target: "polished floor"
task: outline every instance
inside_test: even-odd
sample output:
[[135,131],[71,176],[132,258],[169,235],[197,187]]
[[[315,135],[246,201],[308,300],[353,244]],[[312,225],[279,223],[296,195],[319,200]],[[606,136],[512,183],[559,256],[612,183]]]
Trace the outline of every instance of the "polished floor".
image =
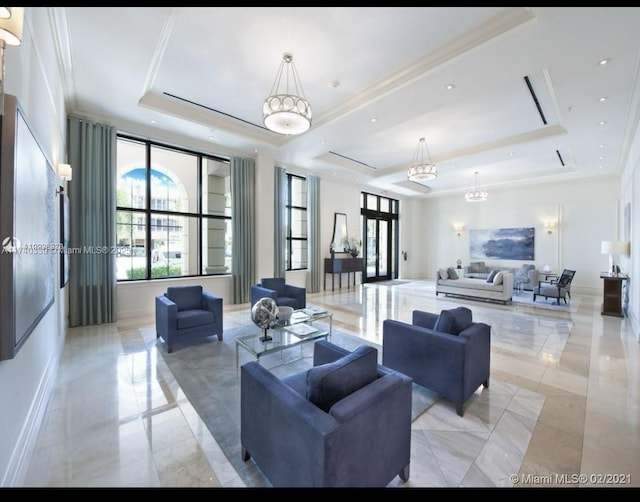
[[[464,417],[457,416],[452,405],[441,399],[412,424],[411,476],[408,483],[393,479],[390,487],[537,487],[562,486],[639,487],[640,479],[640,345],[624,319],[600,315],[600,297],[575,294],[567,308],[543,309],[520,303],[503,305],[435,296],[432,281],[411,281],[391,286],[370,284],[307,295],[309,304],[329,307],[334,314],[333,327],[381,344],[383,319],[392,318],[410,322],[413,309],[435,312],[460,305],[470,306],[475,320],[492,325],[491,384],[488,389],[479,388],[467,404]],[[242,481],[178,385],[159,353],[167,348],[152,336],[153,317],[123,320],[115,324],[69,329],[54,388],[23,487],[243,487]],[[225,306],[225,330],[248,324],[249,304]]]

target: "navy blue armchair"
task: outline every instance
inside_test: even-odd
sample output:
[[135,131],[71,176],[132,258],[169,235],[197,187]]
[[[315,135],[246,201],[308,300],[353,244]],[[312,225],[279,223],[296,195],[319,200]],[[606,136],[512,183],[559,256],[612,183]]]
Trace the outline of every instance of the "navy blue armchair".
[[253,360],[241,366],[241,435],[242,457],[244,461],[253,460],[273,485],[279,487],[385,487],[398,475],[405,482],[409,477],[411,425],[412,382],[410,378],[377,364],[377,349],[364,345],[351,352],[324,340],[314,343],[313,368],[281,379]]
[[250,296],[251,305],[255,305],[258,300],[262,298],[267,297],[274,299],[278,306],[288,306],[296,309],[301,309],[306,308],[306,288],[292,285],[286,284],[284,278],[278,277],[274,278],[262,278],[261,282],[251,287]]
[[490,326],[484,323],[472,322],[472,311],[465,306],[443,311],[439,315],[416,310],[412,314],[412,324],[388,319],[383,322],[383,353],[382,364],[410,376],[414,382],[438,393],[455,403],[457,415],[464,416],[464,402],[482,385],[488,388],[490,373]]
[[181,286],[168,287],[166,293],[155,297],[155,313],[157,338],[162,338],[167,344],[169,353],[173,352],[174,344],[217,335],[219,341],[223,339],[223,299],[204,291],[201,285]]

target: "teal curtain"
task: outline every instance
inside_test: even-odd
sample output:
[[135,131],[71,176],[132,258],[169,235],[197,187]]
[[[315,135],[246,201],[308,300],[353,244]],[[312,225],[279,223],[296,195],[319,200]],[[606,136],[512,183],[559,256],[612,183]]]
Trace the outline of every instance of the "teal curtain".
[[94,123],[80,118],[68,116],[68,158],[73,170],[73,179],[68,185],[70,204],[70,247],[83,250],[76,254],[69,254],[69,326],[94,325],[116,321],[116,285],[115,255],[111,252],[116,242],[116,131],[114,127],[104,124]]
[[308,226],[307,230],[308,248],[308,291],[311,293],[319,292],[321,289],[323,269],[320,230],[321,226],[320,215],[320,181],[318,176],[307,176],[307,196]]
[[247,303],[250,299],[250,288],[255,279],[255,255],[256,251],[255,240],[256,231],[255,212],[255,160],[237,157],[232,157],[230,163],[232,211],[232,233],[233,237],[232,254],[233,304]]
[[286,261],[285,257],[286,243],[286,237],[285,233],[286,227],[286,212],[287,182],[286,169],[275,165],[274,176],[274,271],[274,277],[285,277]]

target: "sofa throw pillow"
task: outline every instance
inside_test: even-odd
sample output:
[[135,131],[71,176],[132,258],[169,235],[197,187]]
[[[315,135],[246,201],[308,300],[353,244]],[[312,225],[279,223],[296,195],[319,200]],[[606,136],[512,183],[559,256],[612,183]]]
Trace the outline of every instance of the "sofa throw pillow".
[[522,265],[518,270],[515,275],[516,277],[521,278],[527,278],[530,265]]
[[456,271],[453,267],[449,267],[446,271],[447,271],[447,275],[448,279],[458,279],[458,276]]
[[347,355],[333,362],[311,368],[307,373],[307,389],[306,396],[308,400],[326,412],[337,402],[364,386],[369,384],[377,378],[377,349],[370,346],[363,345]]
[[444,333],[451,333],[453,325],[453,314],[447,310],[442,310],[436,321],[432,330]]
[[494,285],[498,285],[503,284],[503,273],[500,271],[495,275],[493,279],[493,283]]
[[492,270],[487,278],[486,282],[488,283],[492,283],[496,275],[499,271],[495,269],[493,270]]
[[438,270],[439,279],[443,279],[443,280],[448,278],[448,274],[446,269],[442,268]]
[[468,269],[468,272],[473,273],[483,273],[486,271],[485,266],[485,262],[470,262]]

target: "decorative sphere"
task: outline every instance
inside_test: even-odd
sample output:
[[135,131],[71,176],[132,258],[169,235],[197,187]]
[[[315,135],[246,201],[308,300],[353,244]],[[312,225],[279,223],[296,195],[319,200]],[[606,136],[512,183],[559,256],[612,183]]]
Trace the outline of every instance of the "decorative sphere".
[[253,306],[251,310],[251,319],[256,325],[262,329],[269,329],[274,327],[277,321],[279,312],[278,307],[274,299],[267,297],[265,297],[258,300]]

